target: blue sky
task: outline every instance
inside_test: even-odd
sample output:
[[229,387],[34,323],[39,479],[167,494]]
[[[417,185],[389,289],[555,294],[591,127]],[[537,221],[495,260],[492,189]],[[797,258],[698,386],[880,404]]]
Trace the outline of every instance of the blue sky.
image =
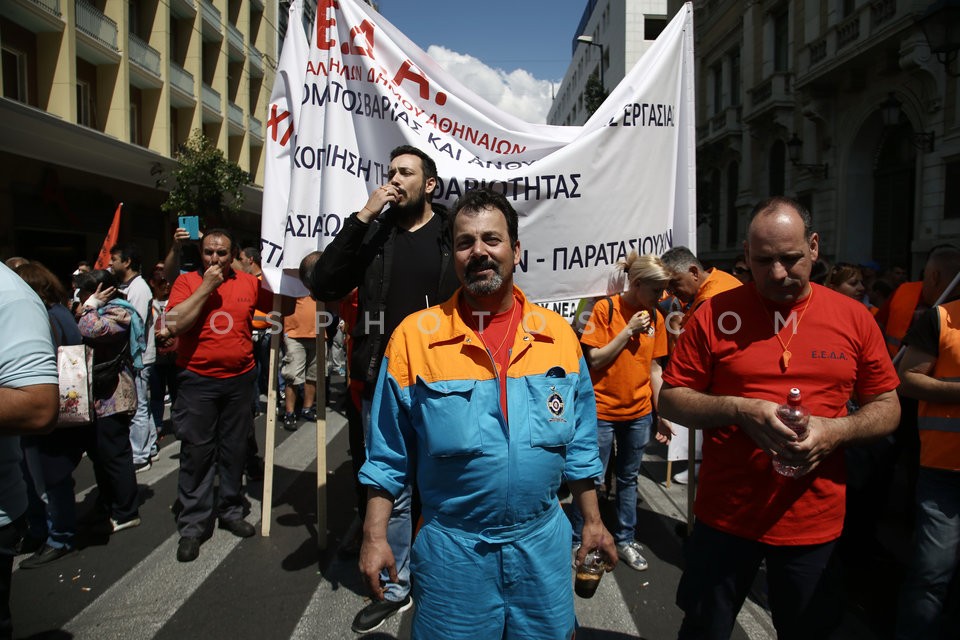
[[436,45],[477,58],[489,66],[506,70],[525,69],[538,79],[561,81],[571,58],[571,43],[587,0],[490,0],[475,2],[451,0],[378,0],[380,13],[425,51],[429,45]]
[[571,44],[587,0],[490,0],[475,2],[452,0],[378,0],[380,13],[425,51],[477,93],[504,110],[532,122],[544,122],[552,99],[553,86],[559,87],[571,58]]

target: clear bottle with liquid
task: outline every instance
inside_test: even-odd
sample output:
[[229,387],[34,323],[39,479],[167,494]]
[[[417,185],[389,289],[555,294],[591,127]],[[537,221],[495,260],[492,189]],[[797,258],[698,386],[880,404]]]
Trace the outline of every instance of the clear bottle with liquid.
[[[808,409],[802,405],[802,397],[799,388],[790,388],[786,403],[781,405],[777,409],[777,415],[782,422],[796,433],[799,441],[805,440],[807,433],[807,429],[810,415]],[[781,475],[792,478],[797,477],[801,471],[801,467],[783,463],[775,457],[772,462],[774,469]]]

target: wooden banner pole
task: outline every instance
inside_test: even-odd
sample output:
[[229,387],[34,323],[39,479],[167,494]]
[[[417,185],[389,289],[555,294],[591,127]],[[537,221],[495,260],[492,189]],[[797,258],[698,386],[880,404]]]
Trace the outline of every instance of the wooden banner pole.
[[[266,423],[264,449],[264,473],[262,499],[261,535],[267,538],[270,534],[272,515],[272,502],[274,458],[277,412],[277,391],[278,381],[277,370],[279,359],[279,349],[281,332],[274,329],[272,323],[268,330],[270,338],[268,388],[266,414]],[[281,295],[275,295],[273,309],[271,315],[272,319],[280,318],[281,302]]]

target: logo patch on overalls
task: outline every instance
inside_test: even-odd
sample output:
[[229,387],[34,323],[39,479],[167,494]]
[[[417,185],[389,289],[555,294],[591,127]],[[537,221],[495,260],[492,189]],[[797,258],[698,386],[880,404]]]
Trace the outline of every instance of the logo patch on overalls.
[[565,403],[563,397],[557,392],[555,387],[551,387],[551,392],[547,399],[547,409],[553,417],[549,420],[552,422],[567,422],[563,417],[565,409]]

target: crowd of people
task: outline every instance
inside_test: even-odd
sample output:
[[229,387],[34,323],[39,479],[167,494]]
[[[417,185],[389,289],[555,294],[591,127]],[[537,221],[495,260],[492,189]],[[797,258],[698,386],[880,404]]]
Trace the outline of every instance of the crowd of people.
[[[281,425],[290,431],[317,416],[317,300],[337,306],[347,338],[348,418],[362,531],[357,541],[359,568],[375,598],[355,615],[353,632],[367,632],[415,604],[413,635],[418,638],[523,637],[569,639],[576,629],[569,567],[596,553],[611,571],[618,561],[639,572],[649,568],[637,522],[637,479],[649,441],[667,442],[689,428],[702,433],[702,466],[687,471],[698,477],[695,518],[676,599],[684,614],[679,638],[728,638],[761,563],[765,562],[771,614],[780,639],[827,637],[840,615],[828,566],[838,547],[866,548],[895,465],[906,467],[917,491],[916,547],[899,605],[897,638],[940,638],[949,588],[958,564],[960,479],[960,332],[956,327],[960,249],[947,245],[933,249],[918,282],[908,282],[905,268],[826,262],[808,212],[791,198],[773,197],[755,206],[743,248],[728,271],[707,267],[688,247],[674,247],[659,257],[630,254],[619,264],[607,295],[583,302],[573,324],[528,300],[512,278],[521,254],[517,211],[503,195],[484,189],[469,191],[449,210],[431,201],[438,177],[435,162],[421,149],[404,145],[391,152],[388,176],[324,250],[304,257],[299,275],[313,295],[280,304],[283,321],[275,323],[273,295],[262,285],[258,250],[239,246],[228,229],[207,229],[196,243],[178,228],[166,259],[143,276],[140,249],[129,243],[114,246],[108,270],[79,264],[68,292],[58,276],[33,259],[12,258],[0,270],[0,324],[19,338],[0,352],[0,430],[1,436],[0,603],[8,601],[12,556],[24,552],[21,569],[44,566],[73,552],[78,540],[73,474],[84,452],[93,464],[98,488],[96,514],[112,534],[140,525],[136,475],[151,468],[161,438],[172,433],[180,442],[177,494],[178,562],[192,562],[216,525],[238,537],[256,534],[243,512],[243,482],[263,477],[254,428],[267,378],[266,349],[273,328],[283,332]],[[57,346],[86,345],[93,349],[95,415],[88,426],[50,429],[56,422]],[[792,387],[800,390],[810,417],[803,430],[790,427],[778,413]],[[601,517],[601,499],[614,495],[609,532]],[[0,637],[11,629],[9,608],[0,607]],[[558,497],[564,484],[574,498],[565,511]]]

